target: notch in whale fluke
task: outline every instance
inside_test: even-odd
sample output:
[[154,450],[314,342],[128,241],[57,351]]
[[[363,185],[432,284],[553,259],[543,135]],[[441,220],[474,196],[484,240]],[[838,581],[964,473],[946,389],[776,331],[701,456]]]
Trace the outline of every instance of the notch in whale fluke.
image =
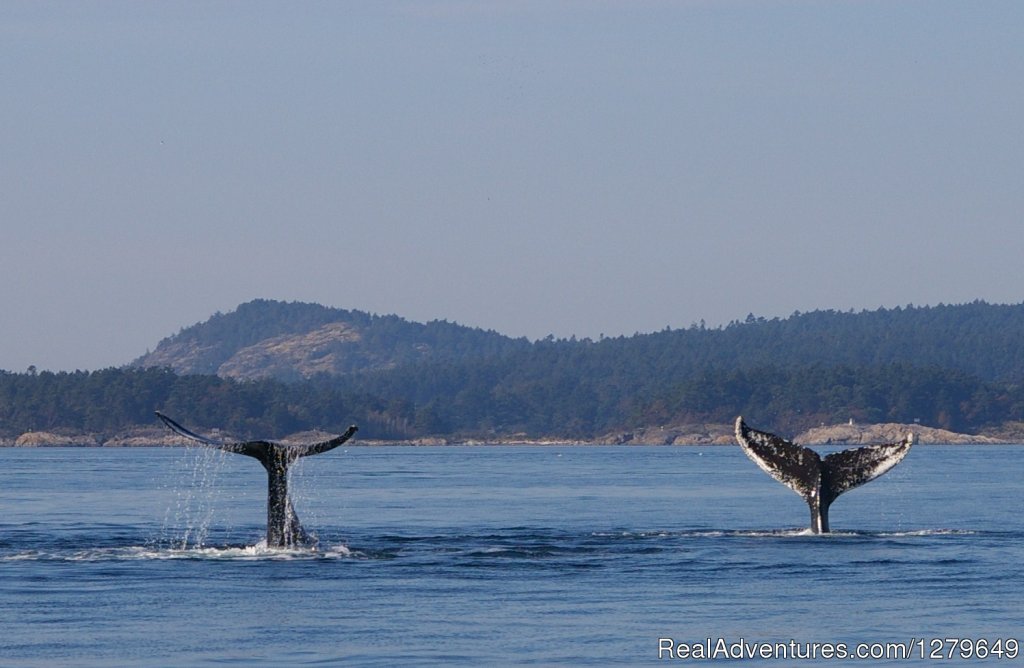
[[829,533],[828,511],[831,504],[842,493],[875,479],[894,467],[907,455],[915,439],[914,434],[909,432],[901,442],[850,449],[830,454],[823,458],[811,449],[796,445],[775,435],[748,427],[740,415],[735,422],[735,432],[738,443],[750,459],[771,476],[797,493],[808,503],[811,515],[811,530],[815,533]]

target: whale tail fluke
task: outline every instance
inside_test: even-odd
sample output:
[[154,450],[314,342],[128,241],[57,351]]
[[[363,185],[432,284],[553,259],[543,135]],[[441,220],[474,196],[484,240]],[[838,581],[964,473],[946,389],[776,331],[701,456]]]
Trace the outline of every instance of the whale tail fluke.
[[812,532],[818,533],[829,532],[828,511],[831,504],[842,493],[873,480],[891,469],[906,456],[914,442],[914,434],[908,434],[901,442],[850,449],[830,454],[823,458],[811,449],[794,444],[773,434],[753,429],[746,425],[742,418],[738,416],[735,426],[736,439],[746,455],[768,474],[800,495],[810,507]]
[[830,502],[844,492],[874,480],[894,467],[908,454],[913,444],[914,438],[913,434],[907,434],[901,442],[848,449],[827,455],[822,461],[825,476],[828,481],[828,490],[831,494]]
[[250,456],[260,461],[267,474],[268,485],[267,518],[267,545],[273,547],[289,547],[315,544],[315,539],[303,529],[288,494],[288,469],[298,458],[330,451],[348,441],[359,429],[354,425],[350,426],[345,433],[329,440],[312,444],[291,446],[262,440],[252,441],[226,442],[205,437],[189,430],[157,410],[156,415],[170,430],[182,437],[225,451]]
[[799,446],[773,434],[755,430],[746,425],[740,416],[736,422],[736,437],[739,444],[750,459],[771,476],[797,493],[806,498],[817,490],[820,484],[821,472],[821,458],[815,451]]
[[207,445],[218,447],[225,446],[224,442],[208,438],[195,433],[189,430],[159,411],[155,411],[156,416],[173,432],[185,438]]

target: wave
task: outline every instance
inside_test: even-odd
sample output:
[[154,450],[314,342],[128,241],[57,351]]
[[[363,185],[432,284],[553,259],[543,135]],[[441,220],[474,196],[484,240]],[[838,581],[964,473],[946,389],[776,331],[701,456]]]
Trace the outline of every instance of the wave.
[[951,529],[945,528],[898,531],[834,531],[830,533],[816,534],[808,528],[790,528],[786,529],[760,530],[721,530],[697,529],[676,531],[598,532],[591,534],[596,537],[615,538],[784,538],[815,538],[824,540],[844,538],[887,538],[898,537],[955,536],[979,535],[985,532],[966,529]]
[[190,547],[181,549],[148,545],[116,547],[99,547],[71,550],[25,550],[8,554],[0,554],[0,562],[37,561],[80,562],[167,560],[205,560],[250,561],[273,560],[277,561],[322,560],[360,558],[362,554],[343,545],[330,546],[326,548],[269,548],[262,542],[255,545]]
[[966,529],[921,529],[919,530],[914,530],[890,532],[878,532],[872,535],[887,537],[905,537],[928,536],[941,536],[980,535],[984,533],[993,533],[991,532],[984,532]]
[[346,538],[345,542],[314,547],[271,548],[263,541],[253,544],[208,544],[179,547],[172,543],[120,536],[114,545],[109,541],[89,545],[88,536],[47,537],[36,531],[0,545],[0,562],[47,561],[78,562],[168,560],[281,561],[334,560],[391,560],[405,557],[464,558],[491,560],[530,560],[589,559],[621,556],[625,557],[699,547],[722,548],[734,541],[753,541],[767,545],[781,541],[812,541],[823,546],[829,543],[891,541],[909,545],[920,539],[982,537],[1000,539],[1020,538],[1019,532],[989,532],[966,529],[932,528],[891,531],[841,531],[816,535],[806,528],[758,529],[726,529],[638,530],[630,529],[573,531],[536,527],[515,527],[474,531],[436,532],[414,535],[370,531]]

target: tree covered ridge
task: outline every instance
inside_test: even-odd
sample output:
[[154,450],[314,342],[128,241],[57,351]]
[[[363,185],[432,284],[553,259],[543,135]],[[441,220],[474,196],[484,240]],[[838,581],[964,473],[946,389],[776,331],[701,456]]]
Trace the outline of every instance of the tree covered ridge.
[[359,332],[360,340],[344,350],[353,358],[389,360],[390,364],[348,364],[344,372],[428,363],[486,359],[515,353],[526,359],[554,344],[595,361],[606,357],[605,367],[626,361],[660,376],[687,374],[704,367],[745,368],[768,365],[793,366],[813,364],[867,366],[901,363],[955,369],[989,380],[1016,381],[1024,378],[1024,305],[995,305],[980,301],[959,305],[911,306],[860,312],[825,310],[769,319],[751,315],[722,327],[708,328],[703,323],[680,329],[612,338],[556,340],[552,337],[534,343],[446,321],[414,323],[394,315],[383,316],[305,303],[254,299],[228,314],[217,314],[161,341],[155,350],[133,362],[134,366],[168,366],[180,373],[213,373],[239,350],[282,335],[306,333],[330,323],[344,322]]
[[[130,368],[68,373],[0,373],[0,435],[9,437],[25,431],[64,428],[107,434],[138,425],[152,424],[152,410],[159,408],[201,427],[221,427],[241,436],[273,436],[314,428],[337,432],[358,421],[363,438],[470,437],[511,435],[586,439],[640,427],[701,422],[727,422],[742,413],[766,427],[792,433],[825,422],[914,422],[959,431],[973,432],[1024,417],[1024,305],[994,305],[978,302],[958,306],[910,307],[857,313],[821,311],[768,320],[752,316],[719,328],[694,327],[594,341],[545,339],[531,343],[448,323],[436,327],[467,347],[461,355],[456,344],[443,356],[416,356],[388,368],[368,368],[337,376],[325,374],[295,384],[269,379],[242,382],[206,374],[178,374],[167,368]],[[403,332],[430,327],[395,319],[392,337],[402,342]]]
[[[244,371],[243,377],[273,377],[283,380],[296,381],[315,375],[300,366],[297,357],[320,359],[331,355],[330,373],[338,375],[366,369],[388,368],[423,360],[464,359],[486,357],[530,346],[525,339],[513,339],[497,333],[436,320],[425,324],[411,322],[394,315],[378,315],[308,303],[254,300],[227,314],[217,313],[206,321],[186,328],[160,342],[155,350],[132,362],[137,367],[167,366],[181,374],[210,374],[231,375],[238,365],[229,365],[250,347],[266,344],[265,354],[256,358],[265,366]],[[297,337],[339,322],[350,335],[317,344],[323,348],[315,351],[300,351],[303,355],[282,355],[281,337]]]

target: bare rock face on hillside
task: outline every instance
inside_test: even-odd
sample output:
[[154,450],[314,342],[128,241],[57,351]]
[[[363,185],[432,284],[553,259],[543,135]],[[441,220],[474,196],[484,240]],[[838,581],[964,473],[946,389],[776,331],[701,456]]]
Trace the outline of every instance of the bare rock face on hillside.
[[424,324],[407,321],[395,315],[380,315],[330,308],[315,304],[253,300],[226,314],[218,314],[161,341],[156,349],[133,361],[133,366],[141,368],[169,368],[178,375],[201,374],[241,379],[272,378],[292,382],[323,375],[343,376],[364,371],[386,370],[405,364],[416,364],[426,361],[461,361],[489,358],[530,348],[527,339],[513,339],[498,333],[436,320]]
[[178,374],[201,373],[214,374],[218,365],[215,361],[217,353],[217,347],[213,345],[205,345],[191,339],[182,338],[161,343],[157,349],[136,360],[135,365],[141,367],[168,367]]
[[225,345],[208,345],[201,343],[194,337],[180,336],[164,342],[154,351],[136,361],[136,365],[146,367],[168,367],[180,374],[201,373],[242,380],[272,377],[290,380],[306,379],[321,373],[340,375],[355,369],[387,368],[387,360],[374,359],[358,346],[363,337],[359,328],[353,324],[339,321],[326,324],[309,331],[272,336],[230,352]]
[[360,333],[352,326],[342,321],[328,324],[307,333],[274,337],[241,349],[217,368],[217,376],[239,379],[253,379],[266,376],[283,377],[294,375],[304,378],[309,378],[320,373],[335,374],[342,373],[349,359],[345,352],[346,344],[357,343],[361,338]]

